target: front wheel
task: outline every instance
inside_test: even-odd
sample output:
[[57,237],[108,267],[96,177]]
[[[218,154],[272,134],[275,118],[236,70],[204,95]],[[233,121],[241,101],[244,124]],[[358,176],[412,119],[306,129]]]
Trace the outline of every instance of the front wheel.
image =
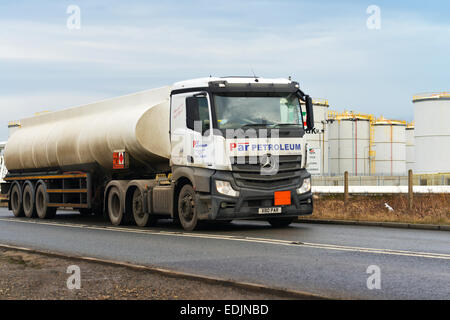
[[195,196],[195,191],[191,185],[185,185],[181,190],[178,199],[178,214],[180,222],[184,230],[189,231],[193,231],[197,227],[198,223],[198,217],[196,209]]
[[294,220],[294,218],[271,218],[273,219],[268,219],[268,221],[271,225],[273,227],[277,228],[281,228],[289,226]]

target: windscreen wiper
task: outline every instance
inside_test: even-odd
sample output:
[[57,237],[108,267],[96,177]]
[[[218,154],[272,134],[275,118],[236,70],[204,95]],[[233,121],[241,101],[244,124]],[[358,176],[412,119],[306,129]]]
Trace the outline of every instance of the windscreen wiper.
[[246,124],[242,126],[242,128],[249,127],[266,127],[270,125],[274,125],[272,124],[265,124],[261,123],[257,123],[255,124]]
[[292,123],[281,123],[279,124],[274,124],[271,126],[276,127],[280,127],[295,126],[302,126],[302,124]]

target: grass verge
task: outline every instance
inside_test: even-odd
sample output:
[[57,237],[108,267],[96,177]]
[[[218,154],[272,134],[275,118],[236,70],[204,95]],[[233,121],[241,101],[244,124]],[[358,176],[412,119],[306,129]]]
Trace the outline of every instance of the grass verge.
[[312,216],[305,216],[304,219],[333,220],[370,221],[379,222],[393,222],[423,224],[450,225],[450,195],[446,194],[416,194],[414,197],[414,205],[412,210],[408,210],[408,200],[407,195],[359,195],[350,197],[348,204],[344,206],[343,195],[327,195],[315,196],[314,205],[314,212]]

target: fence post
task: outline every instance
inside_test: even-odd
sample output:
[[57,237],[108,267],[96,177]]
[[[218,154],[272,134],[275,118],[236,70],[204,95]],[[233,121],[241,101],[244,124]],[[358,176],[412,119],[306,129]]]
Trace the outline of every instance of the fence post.
[[348,171],[345,171],[344,176],[344,204],[347,205],[348,203],[349,195],[348,191],[349,191]]
[[408,172],[408,209],[411,210],[412,210],[413,206],[413,172],[411,168]]

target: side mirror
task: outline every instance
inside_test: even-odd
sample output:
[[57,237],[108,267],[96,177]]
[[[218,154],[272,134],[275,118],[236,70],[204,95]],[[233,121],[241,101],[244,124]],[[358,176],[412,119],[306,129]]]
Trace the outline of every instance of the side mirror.
[[314,128],[314,118],[313,105],[312,98],[309,96],[305,96],[305,100],[307,116],[306,122],[307,128],[305,129],[309,130],[313,130]]

